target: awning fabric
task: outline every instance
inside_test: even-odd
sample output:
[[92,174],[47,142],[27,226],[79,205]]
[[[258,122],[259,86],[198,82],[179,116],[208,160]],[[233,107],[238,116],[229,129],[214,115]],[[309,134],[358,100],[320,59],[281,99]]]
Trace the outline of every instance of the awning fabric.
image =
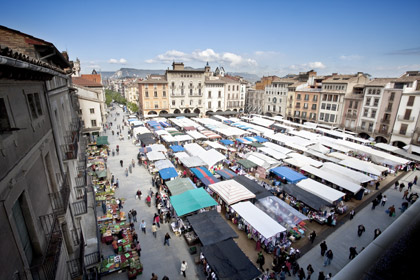
[[142,144],[147,146],[148,145],[156,143],[156,139],[154,138],[152,133],[146,133],[144,134],[139,134],[137,135],[138,139]]
[[186,191],[181,194],[170,197],[171,203],[176,213],[179,217],[201,209],[207,207],[216,206],[217,202],[202,188],[199,188]]
[[166,168],[158,171],[162,179],[166,180],[167,179],[174,178],[178,176],[178,174],[175,168],[171,167],[170,168]]
[[219,170],[214,171],[221,176],[226,179],[230,179],[237,176],[237,174],[233,172],[228,169],[223,169]]
[[170,160],[166,159],[162,160],[160,160],[155,162],[155,168],[159,171],[166,168],[170,168],[170,167],[174,168],[174,166]]
[[362,173],[343,166],[329,162],[325,162],[321,170],[323,170],[332,174],[337,174],[335,175],[340,176],[350,181],[351,181],[355,182],[359,184],[371,181],[373,178]]
[[99,146],[103,145],[107,145],[109,144],[108,140],[108,136],[98,136],[96,140],[96,145]]
[[286,228],[285,228],[279,224],[265,213],[249,201],[237,203],[231,206],[234,211],[240,216],[265,238],[268,239],[274,237],[280,233],[286,231]]
[[146,154],[147,153],[152,151],[153,150],[149,147],[145,147],[143,148],[139,148],[139,152],[142,153]]
[[223,139],[219,141],[225,145],[230,145],[234,144],[234,142],[230,140],[226,139]]
[[200,178],[200,181],[206,186],[208,186],[212,184],[220,182],[221,181],[216,178],[217,177],[212,176],[208,176]]
[[154,161],[166,159],[165,155],[161,152],[151,151],[146,154],[148,159],[151,161]]
[[198,167],[196,168],[191,168],[191,172],[198,178],[200,179],[204,177],[208,177],[213,175],[212,174],[207,168],[203,167]]
[[258,165],[253,162],[249,160],[245,159],[241,159],[236,162],[241,165],[246,169],[252,168],[257,166]]
[[255,194],[254,194],[241,184],[233,180],[226,180],[211,185],[209,186],[211,190],[215,192],[229,205],[233,204],[240,201],[255,198]]
[[191,156],[193,157],[186,156],[188,157],[179,157],[179,161],[186,167],[188,168],[192,168],[201,166],[205,166],[207,165],[201,158],[197,156]]
[[181,152],[186,150],[181,146],[177,145],[176,145],[170,146],[170,148],[175,152]]
[[188,178],[177,178],[173,180],[171,180],[166,182],[166,186],[167,186],[171,194],[172,195],[176,195],[184,193],[186,191],[191,190],[196,188],[193,182]]
[[202,251],[210,267],[216,274],[218,279],[223,280],[251,280],[262,274],[242,251],[232,239],[228,239],[211,245],[202,247]]
[[308,219],[308,217],[297,210],[279,198],[275,196],[268,196],[258,200],[255,205],[267,214],[272,218],[285,227],[292,227],[299,224],[300,222]]
[[307,179],[306,178],[305,176],[286,167],[282,166],[281,167],[277,167],[270,170],[272,172],[283,179],[284,179],[291,183],[296,183],[303,179]]
[[243,175],[239,176],[237,176],[234,178],[233,179],[245,187],[254,194],[255,194],[256,198],[256,199],[260,199],[272,195],[270,192],[260,185],[255,181],[250,179]]
[[204,141],[204,143],[210,146],[215,149],[219,149],[226,150],[228,149],[226,147],[222,145],[217,142],[209,141]]
[[280,184],[280,189],[284,191],[298,200],[301,201],[310,207],[316,210],[320,210],[324,207],[334,206],[333,205],[333,204],[301,188],[300,188],[293,184],[282,184],[281,186]]
[[263,143],[268,141],[268,140],[260,136],[254,136],[254,137],[259,143]]
[[214,210],[210,210],[205,212],[196,214],[189,217],[188,216],[188,220],[201,242],[205,246],[210,245],[218,242],[226,240],[230,238],[237,238],[238,236],[232,228],[228,224],[225,219],[221,217],[221,215]]
[[107,171],[105,170],[98,170],[100,171],[96,171],[96,174],[98,178],[105,178],[107,175]]
[[310,179],[304,179],[306,180],[302,180],[295,185],[327,201],[330,203],[338,202],[341,198],[345,196],[345,193],[339,191],[325,185],[314,180]]

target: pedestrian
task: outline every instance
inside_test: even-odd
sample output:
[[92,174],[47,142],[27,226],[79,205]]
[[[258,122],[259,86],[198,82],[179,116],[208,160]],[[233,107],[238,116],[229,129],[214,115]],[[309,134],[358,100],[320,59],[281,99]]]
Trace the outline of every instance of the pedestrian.
[[115,151],[116,150],[112,149],[112,154],[113,158],[115,155]]
[[152,272],[152,276],[151,280],[158,280],[158,276],[153,273]]
[[326,277],[325,276],[325,280],[328,280],[332,279],[332,273],[328,273]]
[[184,261],[182,261],[181,266],[181,273],[185,278],[186,276],[187,263]]
[[352,220],[355,214],[355,210],[353,209],[352,209],[349,214],[349,219]]
[[154,224],[155,222],[156,224],[160,229],[160,219],[159,215],[155,213],[153,220]]
[[313,244],[314,241],[316,237],[316,233],[314,230],[310,235],[309,240],[310,238],[311,243]]
[[324,259],[324,266],[326,266],[330,265],[333,258],[333,254],[332,250],[328,250],[325,254]]
[[117,199],[117,203],[119,207],[119,209],[122,209],[123,208],[122,203],[123,202],[119,199]]
[[380,183],[378,180],[375,185],[376,189],[377,191],[380,185]]
[[136,193],[136,199],[142,200],[141,199],[142,193],[139,188]]
[[152,233],[155,238],[157,237],[157,228],[156,223],[153,223],[151,229],[152,229]]
[[135,231],[134,229],[132,233],[133,242],[136,243],[138,240],[138,236],[136,232]]
[[126,177],[128,177],[128,169],[126,167],[125,172]]
[[324,255],[328,248],[326,242],[327,241],[323,241],[320,245],[321,251],[321,256],[325,256]]
[[391,217],[395,215],[395,208],[393,204],[392,206],[388,208],[389,212],[389,217]]
[[405,187],[405,184],[403,183],[401,183],[399,187],[399,191],[402,192],[402,191]]
[[135,222],[137,222],[137,211],[134,209],[132,209],[132,214],[134,223]]
[[166,275],[161,279],[164,280],[169,280],[169,279]]
[[259,264],[259,267],[261,271],[264,271],[263,266],[265,263],[265,258],[261,250],[258,254],[257,258],[257,262],[255,263]]
[[117,177],[116,181],[115,186],[116,184],[116,188],[119,188],[119,180]]
[[375,198],[372,202],[372,206],[371,210],[374,210],[378,203],[377,198]]
[[398,179],[394,184],[394,188],[396,191],[399,185]]
[[281,280],[285,280],[286,278],[286,274],[284,268],[285,267],[282,267],[280,272],[279,275],[279,279]]
[[374,230],[374,239],[373,237],[374,240],[381,234],[381,230],[378,228]]
[[170,246],[169,239],[171,239],[171,238],[168,232],[165,234],[164,241],[164,245],[163,243],[164,247],[167,243],[168,246]]
[[170,223],[171,219],[171,215],[169,210],[166,214],[165,219],[165,223]]
[[122,168],[123,166],[123,160],[120,160],[120,164]]
[[314,272],[314,271],[311,264],[310,263],[307,267],[307,280],[310,280],[311,276]]
[[411,191],[412,189],[413,184],[414,183],[410,182],[408,184],[408,191]]
[[144,234],[146,234],[146,223],[143,219],[141,223],[140,222],[140,227]]
[[303,268],[301,267],[299,270],[297,276],[298,274],[298,279],[301,280],[305,279],[306,277],[305,273]]
[[113,185],[115,179],[113,174],[112,173],[111,180],[111,185]]
[[141,255],[141,248],[140,243],[138,240],[136,246],[136,251],[137,251],[139,258]]
[[128,213],[128,218],[130,224],[132,221],[133,215],[132,217],[132,212],[131,209]]
[[418,176],[415,176],[414,181],[413,179],[413,184],[416,185],[417,185]]
[[358,236],[360,237],[361,236],[364,231],[365,233],[365,228],[362,224],[358,226]]
[[132,173],[132,165],[129,165],[129,172]]
[[408,190],[405,190],[403,195],[402,199],[407,199],[409,192]]
[[385,206],[386,200],[387,202],[387,197],[385,194],[382,198],[381,202],[381,206]]
[[325,280],[325,276],[323,272],[324,271],[320,271],[318,276],[318,280]]
[[350,247],[349,249],[350,253],[349,258],[351,260],[358,254],[356,250],[356,247]]

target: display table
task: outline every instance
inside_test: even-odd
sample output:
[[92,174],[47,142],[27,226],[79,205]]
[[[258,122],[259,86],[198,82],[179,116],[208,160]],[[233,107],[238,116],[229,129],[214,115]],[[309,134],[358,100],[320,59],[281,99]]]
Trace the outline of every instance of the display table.
[[184,238],[189,246],[191,246],[197,244],[199,240],[197,236],[194,232],[190,231],[192,232],[187,232],[184,234]]

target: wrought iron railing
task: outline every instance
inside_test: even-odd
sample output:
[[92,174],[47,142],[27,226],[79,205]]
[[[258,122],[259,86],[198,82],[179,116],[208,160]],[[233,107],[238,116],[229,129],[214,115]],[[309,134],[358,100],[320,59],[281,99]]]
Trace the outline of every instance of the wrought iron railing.
[[67,174],[64,174],[61,184],[61,188],[59,191],[55,192],[49,194],[51,205],[54,213],[60,215],[65,214],[68,206],[70,193],[70,187]]

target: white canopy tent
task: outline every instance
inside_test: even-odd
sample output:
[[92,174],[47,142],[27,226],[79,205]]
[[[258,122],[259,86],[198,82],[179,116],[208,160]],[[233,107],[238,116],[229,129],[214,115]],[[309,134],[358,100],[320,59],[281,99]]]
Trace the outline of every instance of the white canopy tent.
[[203,134],[195,130],[191,130],[186,132],[187,134],[195,139],[208,139],[206,138],[208,137]]
[[341,165],[329,162],[325,162],[321,169],[325,171],[342,177],[350,181],[352,181],[358,184],[364,183],[373,180],[371,177],[364,174],[360,172],[345,167]]
[[178,152],[173,155],[179,159],[187,157],[190,157],[190,155],[189,155],[185,152]]
[[146,155],[149,160],[150,161],[154,161],[166,159],[165,155],[161,152],[153,151],[149,152]]
[[205,150],[205,149],[200,146],[199,144],[195,143],[188,143],[190,144],[185,144],[184,147],[185,151],[191,156],[198,156],[206,151]]
[[293,150],[287,148],[274,143],[268,142],[266,142],[262,144],[264,145],[264,146],[272,149],[286,155],[289,153],[294,152]]
[[252,162],[253,162],[259,166],[260,166],[267,170],[278,166],[280,163],[280,162],[263,154],[256,152],[252,152],[245,154],[243,157]]
[[221,143],[210,141],[204,141],[204,143],[215,149],[218,149],[227,150],[227,147],[220,144]]
[[310,165],[318,168],[319,167],[320,167],[324,164],[321,162],[306,156],[302,155],[298,153],[290,153],[286,156],[291,157],[299,161],[304,163],[304,165]]
[[193,140],[193,138],[191,136],[187,135],[175,135],[174,138],[176,141],[177,142],[183,142]]
[[202,166],[207,166],[207,165],[200,157],[196,156],[189,157],[189,156],[187,157],[183,157],[179,158],[179,160],[182,164],[188,168],[190,168]]
[[344,153],[347,153],[353,150],[346,147],[344,147],[335,143],[333,138],[322,136],[324,137],[319,138],[319,140],[318,141],[323,145],[327,147],[329,147],[333,149]]
[[238,203],[232,206],[233,210],[240,216],[253,228],[263,236],[264,238],[269,239],[276,236],[282,232],[286,231],[286,229],[257,207],[253,204],[250,201]]
[[163,169],[173,167],[174,169],[174,166],[171,161],[167,160],[169,159],[163,159],[165,160],[160,160],[155,162],[154,165],[155,163],[155,168],[159,171]]
[[311,166],[305,166],[300,169],[322,179],[329,182],[334,184],[341,188],[345,189],[350,192],[354,194],[355,194],[363,188],[358,184],[354,183],[353,181],[349,181],[342,177],[342,176],[331,173],[321,169],[315,168]]
[[252,123],[266,127],[270,127],[271,125],[275,123],[275,121],[270,120],[262,118],[256,117],[255,117],[250,120],[251,124]]
[[313,150],[320,153],[325,154],[330,152],[330,149],[329,149],[321,144],[322,143],[318,142],[316,144],[308,146],[307,148],[310,148],[308,149]]
[[211,149],[207,151],[198,155],[207,165],[210,168],[214,166],[214,165],[223,160],[227,158],[226,157],[215,149]]
[[[362,160],[352,157],[346,155],[341,153],[335,152],[334,152],[327,155],[335,157],[343,160],[339,162],[339,164],[347,166],[357,170],[378,176],[383,172],[388,170],[388,168],[380,165],[374,164],[374,163]],[[373,172],[375,171],[373,169],[377,170],[377,172]]]
[[309,150],[305,151],[305,154],[313,156],[324,160],[338,163],[340,160],[336,158],[327,156],[327,155],[311,149],[307,149]]
[[141,127],[135,127],[133,130],[133,135],[135,135],[140,134],[151,133],[151,132],[148,128],[140,126]]
[[325,185],[314,180],[310,179],[306,179],[299,181],[296,185],[296,186],[309,192],[319,197],[332,204],[336,202],[346,195],[345,194],[345,193],[339,191]]
[[150,147],[152,151],[157,151],[166,152],[167,150],[164,145],[160,144],[154,144],[147,146]]
[[284,154],[273,149],[266,147],[259,147],[258,150],[271,157],[277,160],[283,159],[287,157],[288,156]]
[[221,181],[217,183],[209,185],[210,189],[218,194],[224,202],[225,201],[229,205],[233,204],[240,201],[255,198],[255,194],[254,194],[241,184],[236,181],[232,179],[230,180]]

